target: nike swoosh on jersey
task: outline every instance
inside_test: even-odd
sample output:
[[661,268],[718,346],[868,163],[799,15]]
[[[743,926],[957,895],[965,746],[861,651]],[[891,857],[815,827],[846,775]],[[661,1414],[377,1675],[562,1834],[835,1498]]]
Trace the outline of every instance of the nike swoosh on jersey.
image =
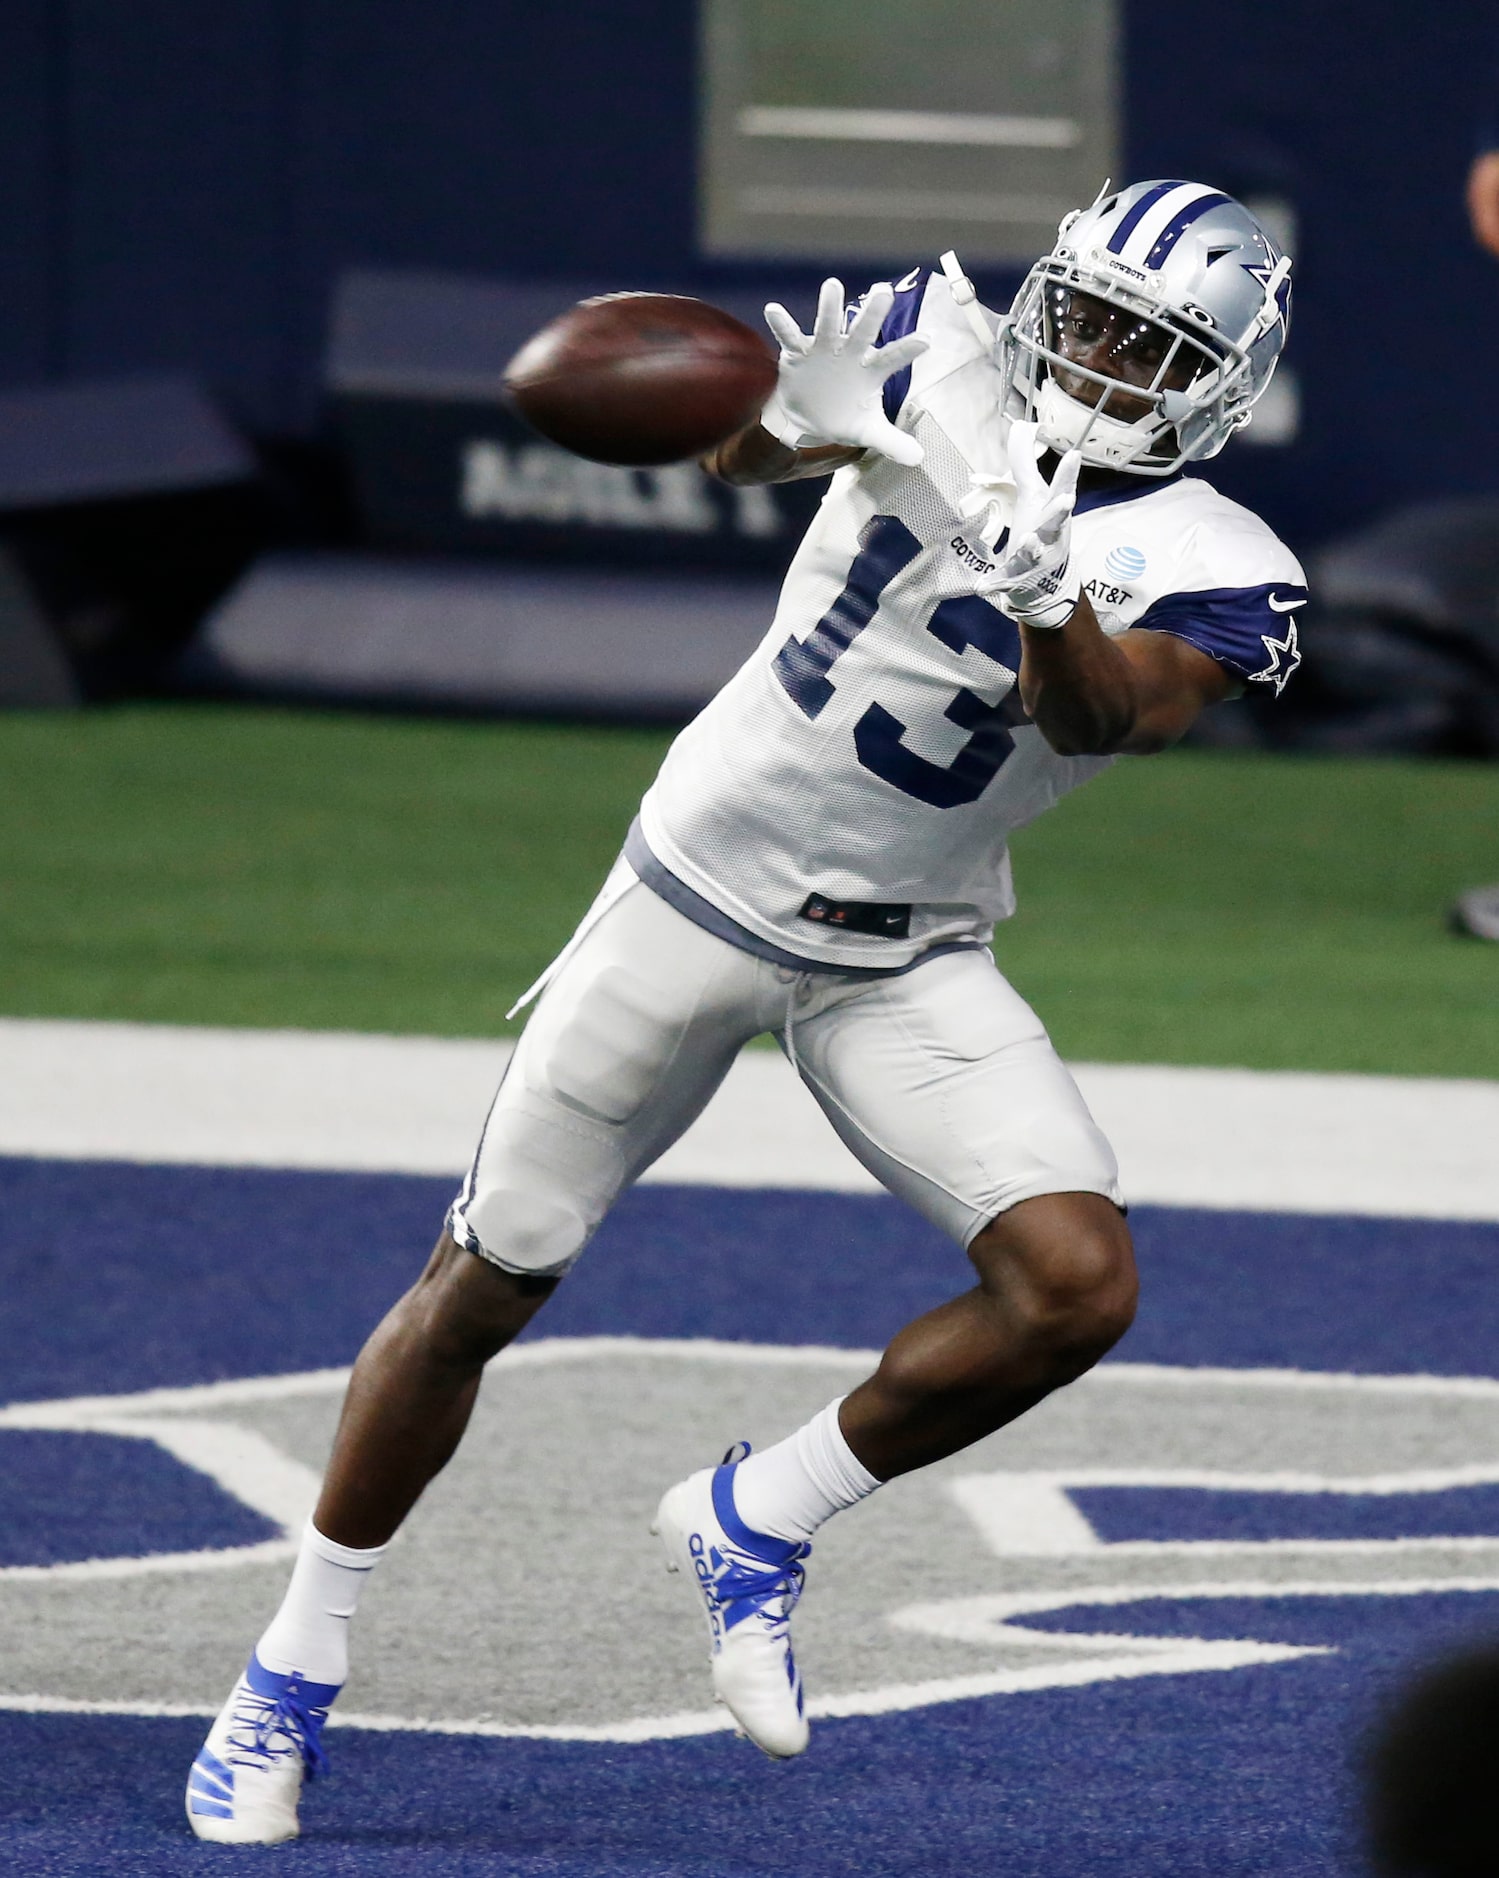
[[1286,600],[1278,600],[1271,594],[1267,599],[1267,603],[1272,610],[1278,613],[1287,613],[1307,604],[1307,598],[1301,598]]

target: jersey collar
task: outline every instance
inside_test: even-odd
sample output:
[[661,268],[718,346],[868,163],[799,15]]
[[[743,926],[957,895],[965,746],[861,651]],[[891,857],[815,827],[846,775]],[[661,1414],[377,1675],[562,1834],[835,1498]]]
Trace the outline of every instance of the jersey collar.
[[1075,515],[1141,498],[1161,489],[1171,487],[1181,479],[1183,472],[1179,470],[1172,475],[1162,478],[1135,478],[1121,475],[1112,483],[1097,489],[1078,493],[1073,510]]

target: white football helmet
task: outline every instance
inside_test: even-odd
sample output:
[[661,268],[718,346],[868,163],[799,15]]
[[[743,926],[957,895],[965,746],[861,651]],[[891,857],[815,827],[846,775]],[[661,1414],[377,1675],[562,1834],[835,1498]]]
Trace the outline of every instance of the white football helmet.
[[1187,462],[1210,457],[1245,423],[1272,376],[1289,328],[1290,263],[1242,204],[1205,184],[1149,180],[1112,193],[1107,186],[1090,208],[1073,212],[1060,224],[1057,247],[1032,267],[998,333],[996,359],[1005,379],[1006,415],[1036,422],[1040,439],[1059,452],[1077,448],[1088,465],[1150,477],[1170,476]]

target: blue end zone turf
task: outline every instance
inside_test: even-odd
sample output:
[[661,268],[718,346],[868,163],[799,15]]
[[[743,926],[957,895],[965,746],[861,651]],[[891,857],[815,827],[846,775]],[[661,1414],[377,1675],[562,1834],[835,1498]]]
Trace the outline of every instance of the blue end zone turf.
[[[393,1299],[412,1282],[439,1230],[454,1183],[421,1178],[0,1159],[0,1253],[11,1276],[0,1311],[0,1387],[8,1400],[119,1390],[347,1363]],[[1139,1207],[1131,1213],[1144,1284],[1139,1321],[1116,1354],[1133,1362],[1484,1374],[1495,1360],[1499,1226]],[[909,1319],[972,1282],[960,1250],[893,1198],[644,1186],[627,1195],[533,1327],[531,1335],[635,1334],[876,1347]]]
[[[1349,1818],[1372,1694],[1388,1690],[1408,1664],[1499,1624],[1499,1598],[1350,1600],[1340,1619],[1338,1653],[1216,1677],[1166,1678],[939,1707],[822,1727],[805,1760],[773,1766],[728,1737],[627,1747],[374,1735],[337,1739],[337,1774],[319,1791],[316,1831],[293,1850],[239,1852],[190,1843],[179,1816],[181,1781],[202,1736],[202,1724],[0,1715],[0,1836],[16,1872],[58,1878],[186,1878],[285,1862],[305,1878],[765,1878],[784,1873],[840,1878],[1334,1878],[1362,1871]],[[1325,1643],[1327,1609],[1316,1599],[1253,1606],[1253,1634]],[[1189,1606],[1179,1620],[1195,1634],[1245,1634],[1245,1607]],[[1127,1612],[1131,1630],[1171,1629],[1172,1614],[1146,1603]],[[1080,1618],[1120,1621],[1116,1608]]]
[[1482,1536],[1499,1533],[1499,1485],[1404,1494],[1266,1493],[1178,1488],[1071,1488],[1068,1495],[1104,1541],[1170,1540],[1369,1539]]
[[[390,1873],[426,1878],[532,1873],[543,1878],[760,1878],[791,1870],[811,1878],[973,1878],[1322,1878],[1359,1869],[1351,1828],[1353,1768],[1376,1699],[1414,1659],[1499,1625],[1499,1593],[1444,1596],[1143,1600],[1133,1607],[1073,1608],[1027,1620],[1045,1628],[1279,1641],[1334,1651],[1221,1675],[1167,1676],[971,1701],[821,1726],[806,1761],[775,1767],[725,1736],[633,1747],[370,1734],[337,1738],[337,1776],[322,1788],[311,1837],[284,1853],[235,1853],[190,1842],[180,1812],[184,1772],[202,1736],[201,1722],[0,1713],[0,1867],[46,1878],[209,1873],[286,1860],[308,1878]],[[0,1161],[0,1371],[9,1400],[102,1393],[344,1363],[421,1264],[452,1192],[446,1180],[16,1161]],[[1454,1374],[1493,1372],[1499,1226],[1140,1209],[1133,1216],[1145,1282],[1141,1320],[1118,1354],[1138,1362]],[[962,1255],[893,1200],[653,1187],[630,1194],[536,1326],[545,1335],[611,1332],[875,1346],[905,1320],[969,1282]],[[1433,1494],[1414,1506],[1271,1495],[1077,1489],[1107,1537],[1206,1536],[1314,1526],[1317,1535],[1494,1529],[1492,1488]],[[58,1466],[12,1445],[14,1529],[9,1557],[78,1555],[66,1508],[46,1509],[33,1483]],[[208,1532],[193,1543],[242,1543],[168,1466],[136,1489],[164,1530]],[[131,1483],[90,1481],[95,1460],[77,1449],[77,1492],[126,1508]]]
[[98,1557],[245,1545],[279,1537],[280,1530],[198,1472],[179,1463],[153,1442],[98,1434],[8,1429],[0,1432],[0,1566],[47,1564]]

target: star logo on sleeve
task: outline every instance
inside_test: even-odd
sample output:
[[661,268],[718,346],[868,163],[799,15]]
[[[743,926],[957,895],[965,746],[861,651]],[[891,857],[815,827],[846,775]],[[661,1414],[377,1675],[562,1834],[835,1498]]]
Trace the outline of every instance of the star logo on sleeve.
[[[1250,674],[1251,681],[1274,684],[1277,698],[1303,660],[1298,643],[1297,626],[1294,617],[1286,617],[1285,638],[1279,640],[1269,634],[1260,635],[1269,660],[1263,670]],[[1267,601],[1273,611],[1289,615],[1306,603],[1304,599],[1279,600],[1272,594]]]

